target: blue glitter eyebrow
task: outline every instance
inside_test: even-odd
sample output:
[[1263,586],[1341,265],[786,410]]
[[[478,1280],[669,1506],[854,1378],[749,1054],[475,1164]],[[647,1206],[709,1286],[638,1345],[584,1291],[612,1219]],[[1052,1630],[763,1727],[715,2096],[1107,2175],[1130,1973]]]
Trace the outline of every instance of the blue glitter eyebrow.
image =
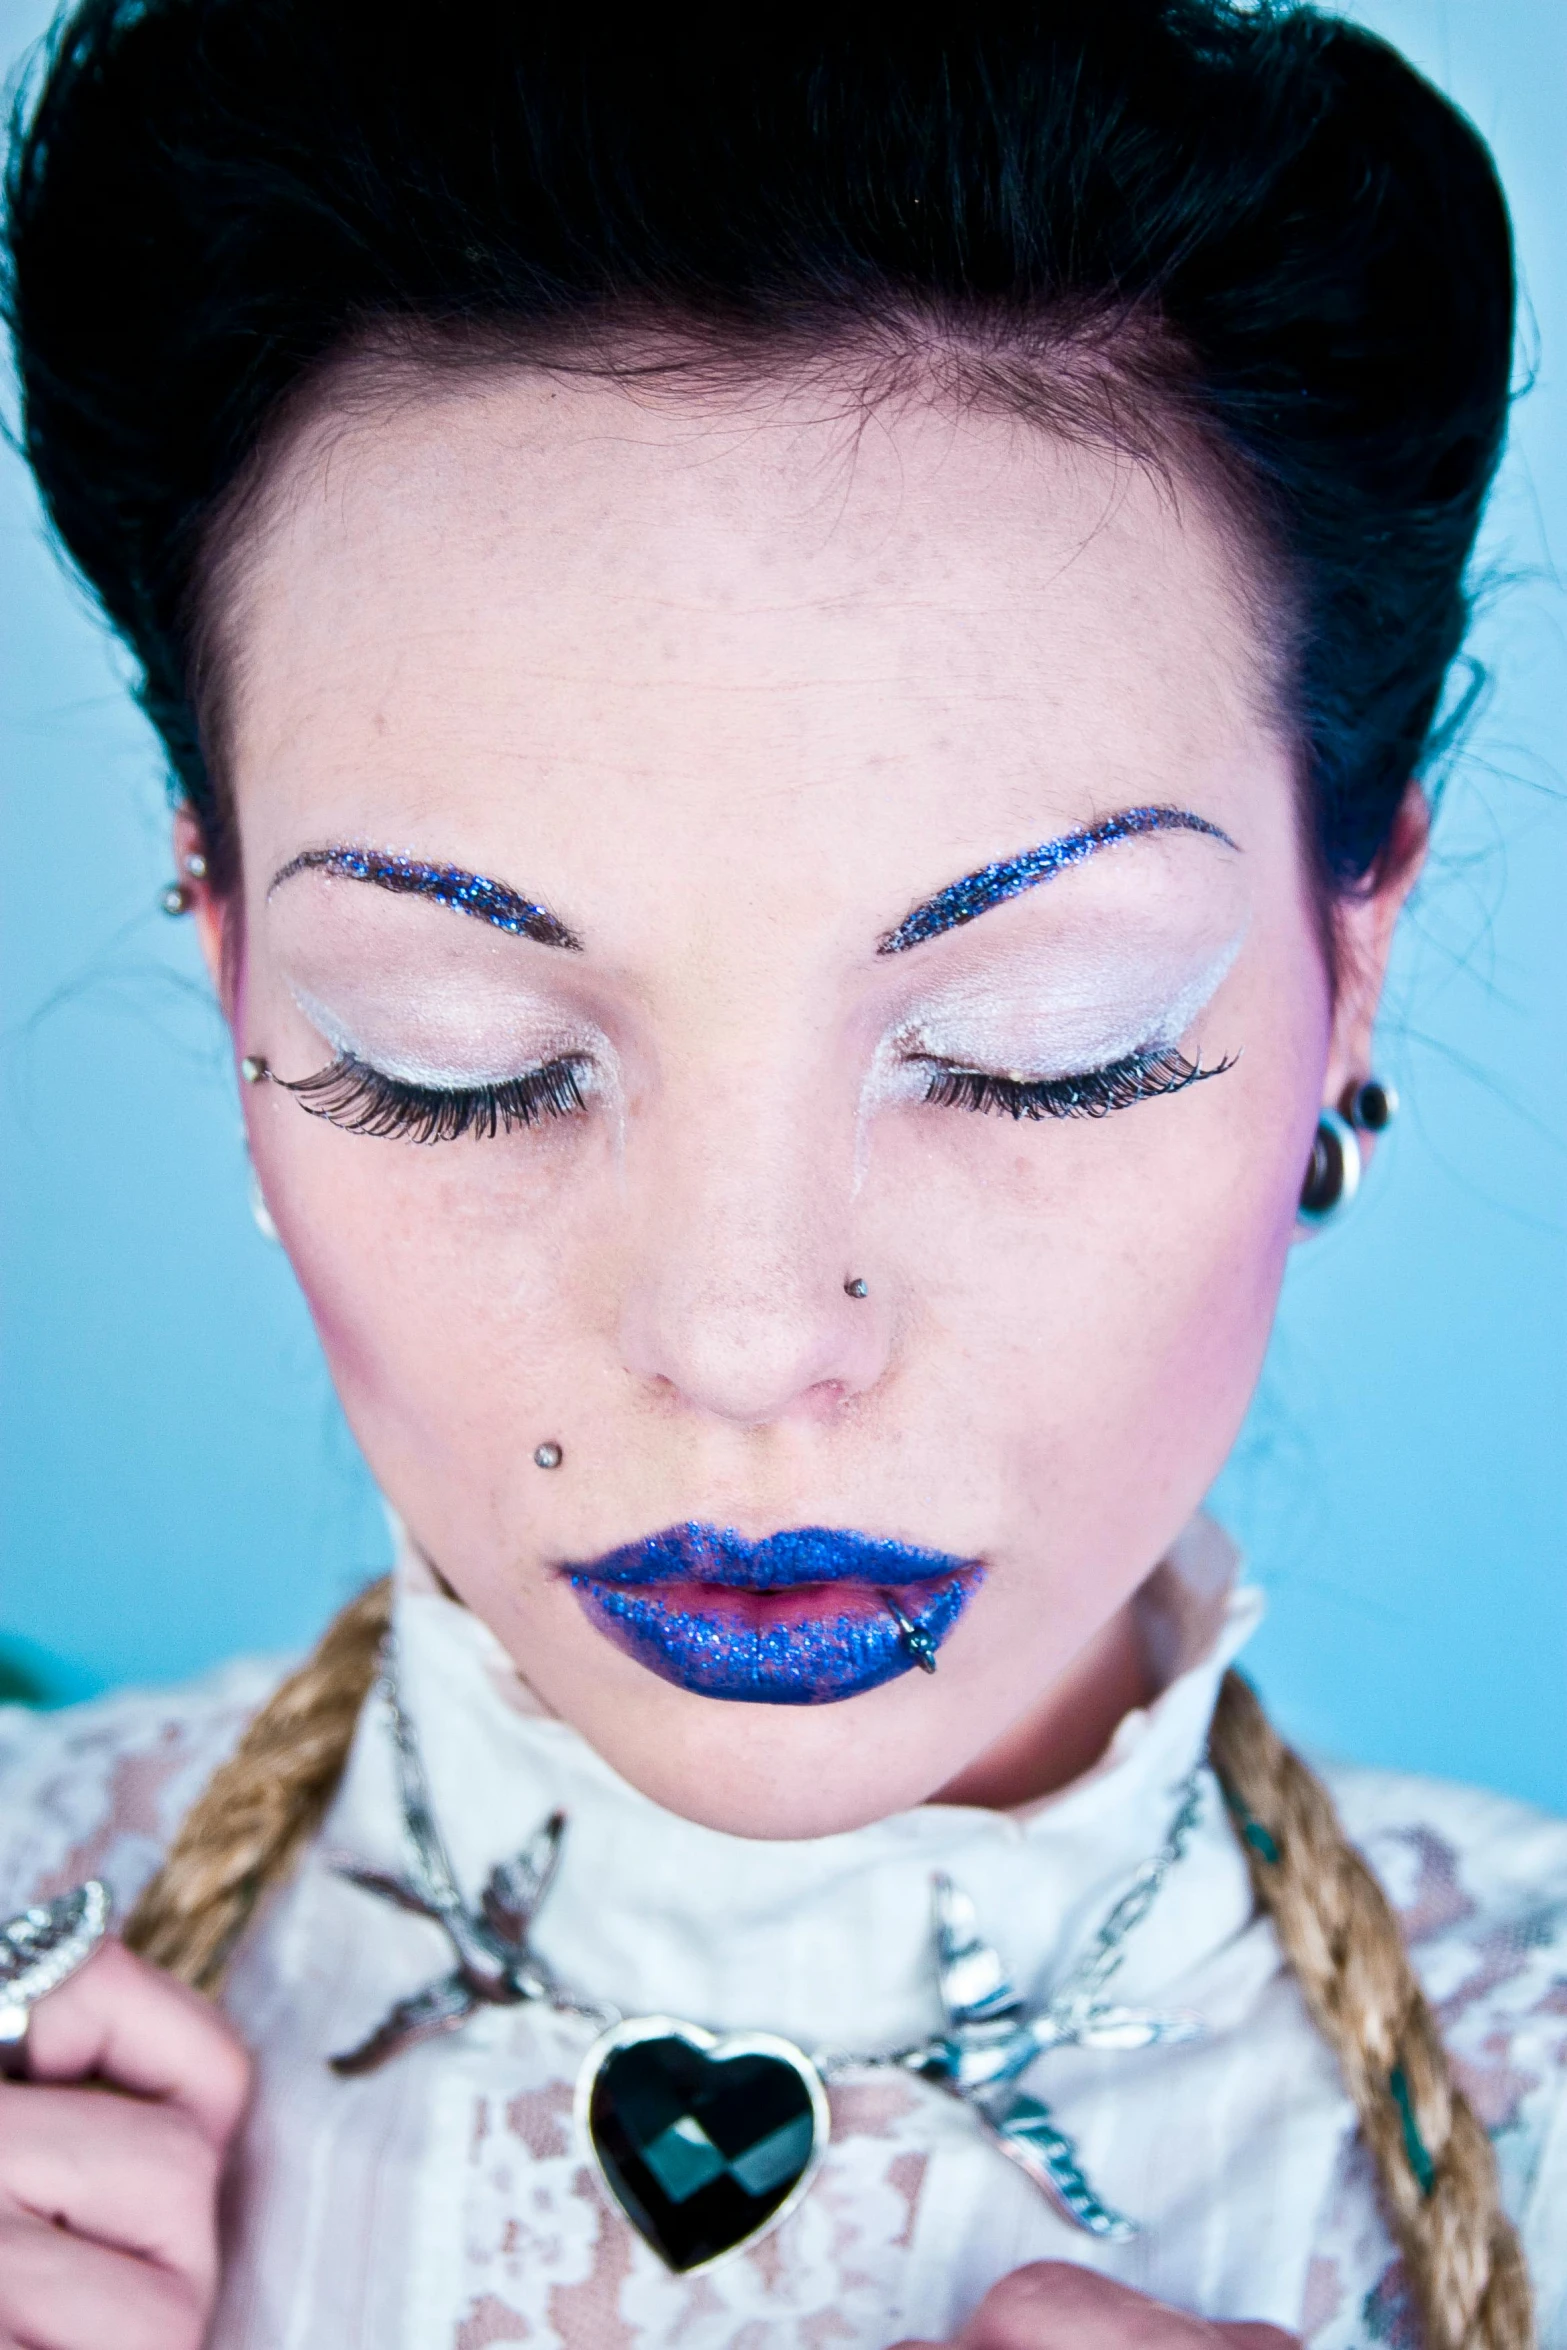
[[423,897],[509,933],[571,951],[582,951],[582,941],[553,913],[491,878],[405,856],[377,850],[336,847],[304,851],[275,874],[268,893],[299,872],[313,871],[364,882],[397,894]]
[[878,955],[895,955],[975,919],[997,904],[1022,894],[1110,846],[1130,838],[1166,830],[1182,830],[1209,836],[1235,850],[1239,845],[1218,826],[1189,811],[1174,806],[1152,805],[1127,809],[1092,826],[1085,826],[1012,858],[984,866],[958,880],[915,908],[878,943]]

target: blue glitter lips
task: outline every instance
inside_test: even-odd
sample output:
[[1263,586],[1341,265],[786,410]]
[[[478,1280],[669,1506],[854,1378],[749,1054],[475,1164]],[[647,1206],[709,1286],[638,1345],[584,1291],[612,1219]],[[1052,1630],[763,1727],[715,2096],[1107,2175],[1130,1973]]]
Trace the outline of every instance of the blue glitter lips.
[[424,897],[509,933],[568,950],[581,951],[581,940],[547,908],[529,901],[498,881],[454,867],[442,866],[381,850],[335,847],[304,852],[291,860],[273,877],[272,889],[301,872],[316,871],[335,877],[367,883],[396,894]]
[[788,1529],[753,1543],[734,1531],[692,1522],[672,1528],[565,1571],[590,1620],[650,1671],[694,1693],[739,1702],[806,1705],[839,1702],[911,1671],[918,1660],[881,1594],[892,1593],[903,1616],[934,1649],[948,1636],[984,1576],[977,1561],[830,1528]]
[[1125,810],[1096,825],[1083,827],[1007,860],[989,864],[950,885],[914,909],[878,944],[879,955],[897,954],[975,919],[998,903],[1024,893],[1104,849],[1130,838],[1168,830],[1181,830],[1209,836],[1232,848],[1238,846],[1221,828],[1188,811],[1173,806],[1151,805]]

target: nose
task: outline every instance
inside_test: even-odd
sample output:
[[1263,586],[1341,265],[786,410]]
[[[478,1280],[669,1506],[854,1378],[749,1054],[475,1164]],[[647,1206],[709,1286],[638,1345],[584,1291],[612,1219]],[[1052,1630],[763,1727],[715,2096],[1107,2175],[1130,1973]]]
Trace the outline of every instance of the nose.
[[854,1146],[852,1131],[829,1137],[817,1119],[788,1116],[776,1101],[745,1099],[732,1089],[705,1087],[702,1102],[670,1102],[656,1129],[627,1144],[634,1241],[623,1303],[621,1339],[625,1364],[636,1376],[671,1391],[691,1410],[748,1429],[826,1413],[875,1384],[886,1366],[889,1316],[870,1271],[853,1256]]

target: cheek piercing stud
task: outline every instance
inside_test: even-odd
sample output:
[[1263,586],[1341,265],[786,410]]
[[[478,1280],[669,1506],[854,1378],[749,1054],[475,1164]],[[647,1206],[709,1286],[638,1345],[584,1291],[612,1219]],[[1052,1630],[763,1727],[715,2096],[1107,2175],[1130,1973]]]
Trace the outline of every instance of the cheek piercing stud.
[[252,1085],[259,1084],[271,1076],[270,1066],[263,1057],[247,1055],[240,1060],[240,1074],[245,1083]]
[[853,1277],[844,1282],[844,1293],[852,1299],[861,1300],[868,1296],[868,1282],[862,1277]]
[[883,1590],[878,1594],[895,1622],[903,1643],[913,1663],[929,1675],[937,1671],[937,1649],[930,1635],[908,1617],[889,1591]]
[[563,1458],[562,1447],[556,1442],[544,1442],[536,1448],[533,1457],[536,1466],[543,1470],[553,1470],[561,1465]]

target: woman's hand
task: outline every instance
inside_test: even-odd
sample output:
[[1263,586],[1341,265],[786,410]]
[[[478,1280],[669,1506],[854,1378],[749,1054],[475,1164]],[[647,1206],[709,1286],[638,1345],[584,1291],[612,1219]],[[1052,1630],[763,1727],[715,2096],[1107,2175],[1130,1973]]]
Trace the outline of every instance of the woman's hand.
[[0,2350],[199,2350],[211,2314],[218,2274],[215,2203],[223,2159],[247,2097],[249,2061],[230,2028],[206,2001],[111,1942],[32,2012],[27,2083],[0,2085]]
[[[1258,2322],[1213,2322],[1182,2312],[1076,2266],[1049,2261],[1018,2269],[993,2287],[949,2350],[1296,2350],[1296,2337],[1272,2325]],[[896,2350],[941,2350],[941,2346],[907,2341]]]

